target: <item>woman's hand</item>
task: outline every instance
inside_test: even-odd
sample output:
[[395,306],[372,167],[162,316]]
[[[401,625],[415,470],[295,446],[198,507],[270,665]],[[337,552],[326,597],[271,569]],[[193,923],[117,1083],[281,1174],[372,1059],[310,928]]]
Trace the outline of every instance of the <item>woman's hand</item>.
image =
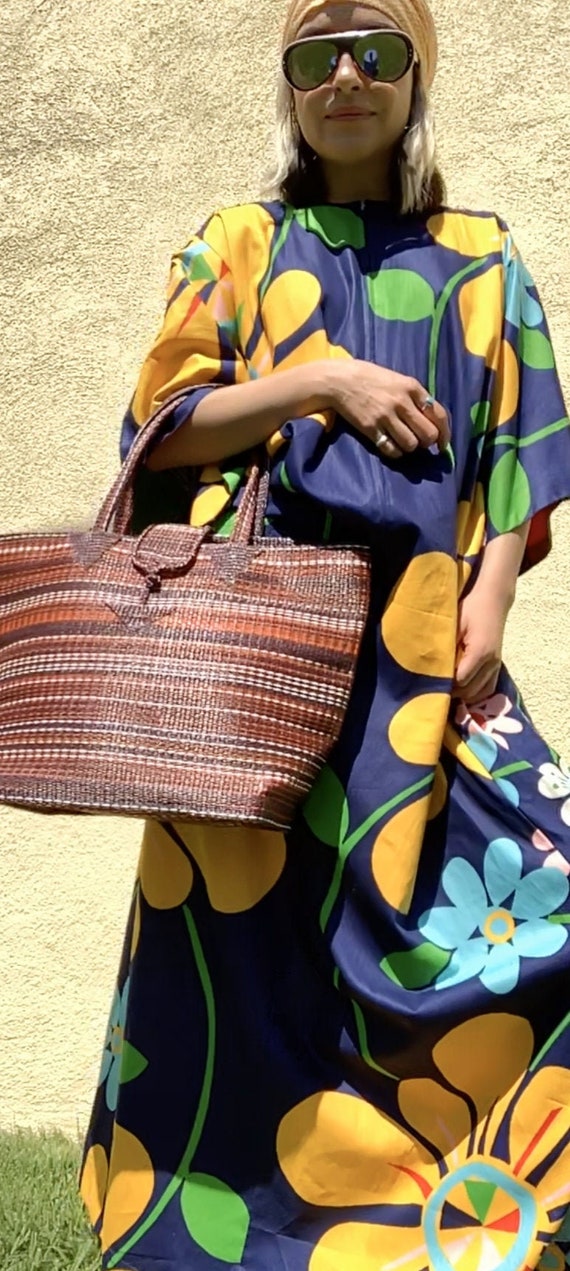
[[479,596],[476,588],[459,604],[458,643],[458,657],[455,679],[455,692],[466,705],[471,705],[492,695],[495,691],[502,663],[502,650],[508,610],[501,602]]
[[516,586],[531,525],[527,522],[487,543],[483,550],[483,556],[477,579],[470,592],[459,604],[458,643],[458,657],[455,680],[456,691],[467,706],[494,694],[502,662],[502,650],[507,617],[516,597]]
[[426,405],[429,395],[425,387],[416,379],[359,359],[332,361],[327,368],[330,376],[330,405],[373,443],[386,458],[396,458],[413,451],[418,447],[437,446],[444,451],[450,440],[449,422],[445,408],[436,402]]

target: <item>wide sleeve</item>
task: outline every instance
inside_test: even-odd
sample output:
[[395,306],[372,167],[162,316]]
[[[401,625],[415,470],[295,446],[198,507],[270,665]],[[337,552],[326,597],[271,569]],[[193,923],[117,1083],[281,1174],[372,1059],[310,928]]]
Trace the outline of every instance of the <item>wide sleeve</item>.
[[557,504],[570,496],[570,426],[564,402],[545,314],[532,278],[525,266],[508,230],[504,227],[504,320],[493,394],[487,416],[480,467],[480,477],[485,496],[487,541],[530,522],[528,544],[522,568],[526,569],[544,559],[551,547],[550,516]]
[[223,220],[218,212],[206,224],[172,260],[163,326],[142,366],[135,393],[123,421],[121,436],[121,455],[124,460],[140,427],[158,406],[180,389],[187,389],[187,394],[166,425],[164,435],[170,433],[191,417],[201,399],[217,387],[246,381],[249,377],[246,363],[239,346],[238,309]]

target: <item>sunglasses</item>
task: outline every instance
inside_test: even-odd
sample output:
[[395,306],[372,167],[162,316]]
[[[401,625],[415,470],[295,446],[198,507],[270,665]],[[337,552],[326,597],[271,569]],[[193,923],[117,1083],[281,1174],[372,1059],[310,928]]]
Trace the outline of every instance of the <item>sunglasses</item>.
[[284,52],[282,65],[284,76],[291,87],[300,91],[310,91],[323,85],[335,72],[344,53],[348,52],[362,73],[372,80],[381,83],[394,83],[404,76],[416,59],[414,46],[410,38],[401,31],[376,29],[328,36],[313,36],[298,40],[288,46]]

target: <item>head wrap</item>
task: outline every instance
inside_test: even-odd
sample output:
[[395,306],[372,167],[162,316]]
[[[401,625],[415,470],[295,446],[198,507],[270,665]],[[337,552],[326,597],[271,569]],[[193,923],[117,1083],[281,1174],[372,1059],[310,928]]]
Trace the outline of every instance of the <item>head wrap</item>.
[[[412,39],[420,61],[420,76],[425,87],[429,87],[434,79],[437,60],[437,39],[433,17],[426,0],[360,0],[369,8],[377,11],[389,18],[401,30]],[[285,20],[282,44],[283,48],[297,38],[300,28],[311,16],[337,3],[347,4],[347,0],[291,0]]]

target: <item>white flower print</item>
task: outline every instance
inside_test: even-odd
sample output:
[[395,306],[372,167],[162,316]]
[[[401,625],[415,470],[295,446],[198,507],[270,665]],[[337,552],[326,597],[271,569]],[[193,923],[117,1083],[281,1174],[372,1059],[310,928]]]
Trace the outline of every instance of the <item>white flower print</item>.
[[543,867],[559,868],[563,874],[570,875],[570,863],[565,859],[560,851],[556,849],[552,842],[541,830],[537,828],[532,835],[532,843],[535,849],[545,854],[543,862]]
[[560,809],[560,816],[565,825],[570,826],[570,767],[564,760],[560,760],[558,765],[552,762],[541,765],[539,771],[541,775],[538,785],[539,793],[549,799],[562,799],[563,803]]
[[513,707],[513,702],[504,694],[497,693],[467,708],[462,702],[456,712],[456,722],[466,727],[469,733],[482,732],[492,737],[501,748],[508,750],[509,745],[504,734],[517,734],[523,732],[523,725],[519,720],[509,717]]

